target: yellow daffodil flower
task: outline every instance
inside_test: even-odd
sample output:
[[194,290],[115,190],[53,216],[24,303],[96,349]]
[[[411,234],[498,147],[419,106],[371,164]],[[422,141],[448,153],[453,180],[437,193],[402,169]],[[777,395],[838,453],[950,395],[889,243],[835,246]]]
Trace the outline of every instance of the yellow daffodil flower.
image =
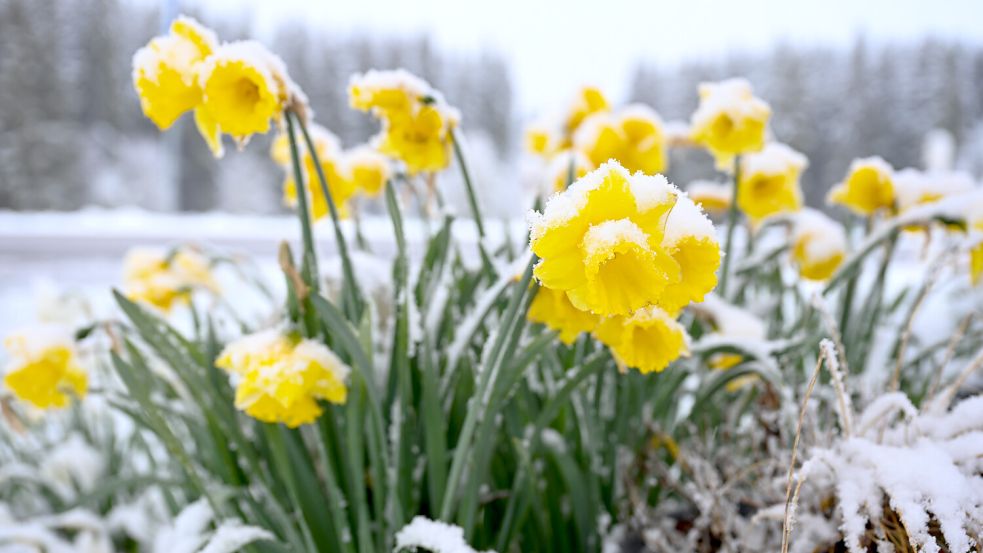
[[353,108],[371,112],[383,121],[383,129],[376,139],[378,150],[404,162],[409,173],[430,172],[446,168],[450,162],[453,129],[458,125],[460,117],[457,110],[447,105],[440,93],[430,87],[427,83],[403,70],[389,71],[372,70],[362,75],[353,75],[349,87],[350,104]]
[[801,174],[807,165],[807,160],[803,155],[785,145],[777,143],[770,143],[759,152],[746,155],[742,159],[738,185],[737,205],[754,223],[766,217],[772,215],[797,211],[801,208],[803,202],[799,182]]
[[218,287],[211,273],[208,260],[196,251],[188,248],[180,248],[170,255],[165,251],[149,248],[134,248],[129,251],[124,260],[124,290],[129,299],[149,304],[164,312],[169,312],[176,303],[187,303],[194,289],[206,289],[216,293]]
[[594,331],[595,336],[603,343],[609,347],[616,358],[625,365],[645,373],[661,371],[677,358],[689,354],[688,337],[682,326],[668,313],[657,307],[651,306],[639,310],[629,316],[615,316],[604,319]]
[[162,130],[166,130],[184,113],[193,109],[201,102],[202,92],[198,82],[198,72],[202,63],[218,46],[218,40],[214,32],[204,27],[192,18],[181,16],[172,23],[168,34],[153,39],[144,47],[138,50],[133,58],[133,83],[139,97],[143,113]]
[[574,147],[585,154],[590,161],[596,166],[614,158],[631,172],[641,171],[646,174],[655,174],[664,171],[667,164],[666,139],[661,118],[652,110],[645,105],[635,104],[624,108],[614,115],[607,112],[599,112],[585,119],[574,136]]
[[807,279],[820,281],[828,279],[841,265],[846,255],[847,241],[845,232],[842,226],[822,213],[811,209],[805,209],[795,215],[792,233],[792,257],[799,269],[800,274]]
[[735,155],[761,150],[765,144],[766,130],[771,111],[767,103],[755,97],[750,84],[745,79],[731,79],[719,82],[699,84],[700,105],[691,118],[691,137],[697,143],[707,148],[715,158],[718,169],[725,170],[731,169]]
[[868,216],[880,210],[893,210],[895,205],[895,192],[893,182],[893,170],[889,164],[879,157],[868,158],[853,160],[845,180],[832,188],[828,196],[828,203],[842,205],[858,214]]
[[227,345],[216,360],[216,366],[235,376],[235,407],[258,420],[269,423],[282,423],[292,428],[313,422],[320,416],[323,410],[318,402],[322,400],[337,404],[345,403],[347,396],[346,380],[350,370],[337,356],[320,342],[282,333],[274,329],[249,335]]
[[256,41],[239,41],[221,45],[204,63],[199,73],[199,82],[203,92],[202,115],[196,119],[199,123],[199,129],[217,156],[221,153],[215,145],[220,143],[220,134],[230,134],[239,144],[243,144],[254,134],[267,133],[272,121],[279,121],[288,102],[299,94],[289,77],[282,61]]
[[530,321],[544,324],[551,329],[559,332],[559,339],[569,345],[582,333],[592,331],[597,325],[599,317],[590,313],[576,308],[569,300],[565,292],[541,287],[529,308],[528,317]]
[[10,356],[3,381],[5,386],[18,398],[40,409],[60,408],[68,405],[72,395],[80,398],[86,396],[88,381],[87,374],[78,363],[73,339],[70,332],[60,327],[42,326],[16,332],[5,338],[4,345]]
[[372,197],[378,196],[391,176],[391,170],[388,158],[376,150],[367,146],[361,146],[346,153],[345,157],[355,188],[364,194]]
[[[712,226],[699,210],[662,176],[631,175],[613,160],[590,173],[550,200],[542,213],[534,213],[531,222],[531,248],[541,259],[535,269],[535,276],[545,287],[566,292],[572,304],[578,308],[601,316],[629,314],[640,308],[663,301],[674,310],[683,298],[700,297],[710,289],[702,290],[711,280],[715,283],[716,263],[711,260],[706,244],[717,244],[712,235]],[[675,205],[684,205],[675,221],[670,214]],[[684,271],[688,271],[691,283],[681,284]]]
[[586,118],[593,114],[610,110],[610,105],[607,99],[603,93],[599,88],[591,86],[585,86],[580,89],[568,109],[564,121],[565,136],[572,137]]

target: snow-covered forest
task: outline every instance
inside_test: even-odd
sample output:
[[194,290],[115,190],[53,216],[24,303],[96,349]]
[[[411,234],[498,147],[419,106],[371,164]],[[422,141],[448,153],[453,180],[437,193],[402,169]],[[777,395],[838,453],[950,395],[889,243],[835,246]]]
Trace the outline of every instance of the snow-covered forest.
[[[155,5],[114,0],[3,0],[0,4],[0,209],[29,210],[132,205],[158,210],[210,210],[264,212],[279,208],[279,175],[265,155],[269,137],[256,137],[263,145],[215,164],[200,146],[192,123],[184,122],[178,132],[162,136],[141,115],[131,84],[128,55],[161,26]],[[983,47],[927,38],[898,43],[875,43],[860,36],[848,49],[777,43],[771,51],[733,53],[725,59],[687,61],[671,65],[656,65],[639,59],[627,100],[652,104],[666,120],[685,119],[697,104],[696,83],[743,74],[775,109],[773,131],[811,160],[802,180],[808,204],[821,208],[823,195],[853,157],[877,153],[896,167],[922,167],[925,136],[942,128],[952,137],[954,163],[979,177],[983,167]],[[507,57],[494,50],[443,52],[425,35],[398,36],[324,30],[297,21],[285,24],[270,37],[272,49],[284,59],[321,120],[347,144],[362,142],[374,132],[368,116],[344,108],[348,75],[366,69],[404,67],[432,82],[467,115],[461,122],[475,149],[493,164],[514,168],[520,157],[519,130],[529,114],[520,113]],[[673,153],[681,162],[670,166],[669,178],[681,184],[705,176],[689,158],[703,156],[702,152]],[[252,35],[245,20],[233,18],[215,23],[224,36],[240,38]]]

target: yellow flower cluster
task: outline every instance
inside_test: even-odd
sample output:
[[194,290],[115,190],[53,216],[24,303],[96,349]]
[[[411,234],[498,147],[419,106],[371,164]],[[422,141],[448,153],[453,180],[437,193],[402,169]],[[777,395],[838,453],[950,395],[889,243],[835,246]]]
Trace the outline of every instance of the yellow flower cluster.
[[4,384],[16,397],[40,409],[58,408],[65,407],[73,396],[84,397],[87,391],[88,381],[87,374],[78,363],[74,342],[70,333],[60,327],[44,326],[38,328],[26,329],[12,334],[4,340],[4,345],[11,357],[5,371]]
[[793,224],[792,237],[792,257],[804,278],[812,280],[826,280],[838,269],[846,256],[847,244],[846,234],[842,226],[819,211],[806,208],[796,214]]
[[188,302],[194,289],[202,289],[217,292],[218,286],[211,273],[209,261],[195,250],[185,247],[181,247],[169,253],[161,250],[149,248],[134,248],[129,251],[124,260],[123,275],[125,293],[129,299],[151,305],[165,312],[169,312],[175,304]]
[[575,180],[609,160],[615,160],[631,172],[640,172],[652,175],[665,171],[667,164],[667,137],[663,122],[657,113],[647,106],[632,104],[613,112],[608,101],[599,89],[592,87],[585,87],[580,90],[566,110],[551,123],[543,122],[532,125],[526,131],[526,146],[529,151],[547,160],[546,182],[553,191],[563,190],[569,182],[571,164]]
[[753,95],[752,87],[745,79],[731,79],[720,82],[699,84],[700,105],[691,118],[691,138],[697,143],[707,148],[715,156],[717,167],[722,170],[728,170],[732,168],[734,157],[740,154],[757,151],[763,148],[765,143],[767,125],[771,112],[769,105]]
[[667,164],[666,139],[661,118],[652,109],[640,104],[632,104],[615,113],[604,111],[585,118],[574,136],[573,143],[574,149],[584,154],[595,167],[611,159],[615,159],[630,172],[640,172],[653,175],[665,171]]
[[133,80],[144,114],[162,130],[168,129],[183,113],[193,110],[197,128],[216,157],[223,155],[221,136],[228,133],[241,146],[252,134],[268,132],[271,121],[279,121],[284,109],[291,103],[306,104],[306,99],[289,77],[282,61],[255,41],[242,41],[220,44],[215,33],[189,17],[181,16],[173,22],[167,35],[154,38],[133,56]]
[[753,224],[771,215],[798,211],[802,205],[802,194],[799,183],[801,174],[807,165],[806,157],[785,145],[777,143],[769,143],[760,151],[742,157],[738,185],[737,205],[749,218]]
[[361,111],[369,111],[383,121],[382,131],[375,139],[379,151],[404,162],[410,174],[439,171],[447,167],[450,163],[453,129],[458,125],[460,118],[458,111],[446,103],[441,94],[424,81],[403,70],[382,71],[371,70],[363,74],[353,76],[349,85],[350,106]]
[[[327,185],[341,218],[349,216],[349,200],[359,193],[372,197],[378,196],[391,176],[390,162],[387,157],[378,151],[367,146],[360,146],[344,152],[337,137],[325,128],[311,123],[309,130],[316,152],[316,158],[308,151],[303,140],[298,140],[298,148],[302,161],[302,172],[307,188],[311,215],[314,220],[322,219],[329,211],[327,200],[316,172],[316,163],[319,163],[327,181]],[[274,139],[271,148],[271,158],[284,169],[285,177],[283,188],[284,203],[293,208],[297,203],[297,190],[289,147],[289,138],[284,131]]]
[[835,185],[830,191],[828,197],[828,203],[842,205],[860,215],[869,216],[881,210],[892,212],[895,208],[895,190],[893,180],[894,171],[889,164],[879,157],[868,158],[853,160],[845,180]]
[[[700,301],[716,284],[716,271],[720,263],[720,250],[711,223],[694,203],[660,175],[631,174],[614,160],[606,163],[551,199],[542,213],[534,213],[530,226],[532,251],[542,259],[533,270],[535,275],[549,295],[536,306],[535,318],[562,332],[569,340],[592,323],[588,316],[571,317],[569,309],[576,309],[597,318],[604,330],[599,335],[625,363],[645,372],[662,369],[668,361],[684,353],[684,341],[666,338],[663,343],[679,346],[665,352],[665,356],[653,356],[638,349],[647,334],[662,333],[669,337],[676,336],[675,328],[664,321],[672,321],[682,307],[692,301]],[[554,292],[565,293],[565,300]],[[617,325],[623,332],[613,332]]]
[[283,423],[292,428],[315,421],[323,411],[319,401],[343,404],[347,397],[346,381],[350,369],[321,343],[271,329],[243,337],[227,345],[216,361],[216,366],[231,373],[236,390],[235,406],[257,420],[269,423]]

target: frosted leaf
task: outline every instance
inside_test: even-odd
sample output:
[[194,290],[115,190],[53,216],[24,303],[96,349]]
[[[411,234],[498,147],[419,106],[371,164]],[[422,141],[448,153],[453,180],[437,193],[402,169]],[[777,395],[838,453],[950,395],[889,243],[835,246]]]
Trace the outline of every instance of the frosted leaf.
[[248,526],[232,521],[228,521],[221,524],[211,537],[205,547],[197,553],[233,553],[240,550],[244,546],[255,541],[266,540],[273,540],[274,536],[264,529],[253,526]]
[[478,553],[465,542],[463,529],[459,527],[439,521],[434,521],[422,516],[416,516],[410,523],[402,528],[396,535],[396,545],[394,551],[398,552],[404,550],[424,549],[433,553]]
[[767,333],[767,327],[765,322],[751,312],[727,302],[714,293],[707,295],[702,303],[694,305],[693,309],[703,313],[710,317],[717,333],[724,336],[757,340],[765,340]]

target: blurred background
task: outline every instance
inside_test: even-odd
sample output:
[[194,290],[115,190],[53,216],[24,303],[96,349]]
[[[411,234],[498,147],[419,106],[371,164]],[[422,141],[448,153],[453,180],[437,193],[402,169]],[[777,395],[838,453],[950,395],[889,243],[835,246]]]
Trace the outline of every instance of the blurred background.
[[[510,191],[520,177],[522,127],[537,115],[560,107],[581,83],[601,86],[615,104],[636,101],[652,105],[667,120],[686,120],[696,105],[699,81],[745,75],[773,108],[773,129],[778,138],[806,154],[811,162],[802,182],[809,204],[820,206],[827,187],[842,177],[851,158],[878,154],[897,167],[922,167],[927,135],[950,162],[979,176],[983,168],[983,9],[977,1],[847,1],[643,2],[609,0],[605,3],[501,1],[478,5],[450,0],[374,2],[186,0],[0,0],[0,210],[75,210],[91,206],[133,206],[153,211],[281,212],[280,173],[268,158],[268,136],[216,162],[201,143],[189,117],[163,135],[142,115],[129,77],[132,52],[160,32],[178,12],[196,16],[226,40],[251,37],[261,39],[285,60],[293,77],[309,95],[319,121],[340,136],[347,147],[368,139],[377,129],[370,117],[347,108],[346,87],[349,74],[366,69],[404,67],[432,82],[463,114],[463,128],[482,179],[486,204],[502,215],[522,214]],[[679,185],[713,173],[702,152],[677,153],[669,175]]]
[[[340,136],[346,148],[369,139],[378,129],[371,117],[347,108],[346,87],[350,74],[368,69],[404,67],[432,82],[463,115],[462,126],[484,209],[491,219],[512,219],[518,227],[536,178],[522,149],[522,129],[538,116],[563,109],[580,85],[600,86],[615,105],[636,101],[652,105],[666,121],[686,121],[696,106],[698,82],[744,75],[773,109],[772,128],[777,138],[806,154],[811,162],[802,179],[808,204],[821,208],[828,187],[843,177],[852,158],[879,154],[897,168],[942,165],[968,170],[978,180],[983,172],[983,11],[979,0],[824,0],[664,1],[608,0],[604,2],[509,0],[479,3],[450,0],[381,1],[245,0],[0,0],[0,312],[0,328],[31,318],[36,304],[59,304],[68,295],[102,294],[120,279],[120,258],[130,246],[194,241],[255,255],[272,267],[277,240],[297,238],[297,224],[281,202],[282,173],[269,158],[269,136],[255,138],[244,150],[214,161],[187,116],[163,134],[142,115],[131,82],[131,55],[183,12],[196,17],[226,40],[258,38],[284,59],[291,74],[309,96],[319,122]],[[668,177],[679,185],[714,175],[712,160],[699,150],[673,152]],[[445,197],[461,213],[467,213],[455,168],[438,176]],[[366,206],[367,220],[384,212],[379,204]],[[331,249],[329,237],[319,247]]]

